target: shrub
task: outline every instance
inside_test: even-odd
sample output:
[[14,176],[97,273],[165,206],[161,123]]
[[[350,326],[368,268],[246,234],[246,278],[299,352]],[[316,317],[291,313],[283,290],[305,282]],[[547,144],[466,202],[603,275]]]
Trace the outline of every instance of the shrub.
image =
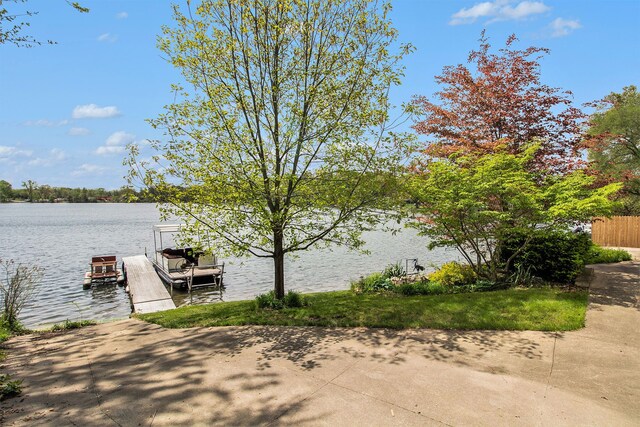
[[22,390],[21,383],[22,385],[22,380],[11,380],[9,374],[0,374],[0,400],[4,400],[11,397],[17,396],[21,394]]
[[426,281],[424,282],[406,283],[396,287],[395,291],[405,296],[420,295],[437,295],[447,293],[447,288],[443,285],[437,282],[433,282]]
[[0,343],[4,342],[12,336],[12,331],[4,321],[0,317]]
[[478,280],[475,284],[476,289],[479,291],[488,291],[502,289],[508,287],[503,284],[498,283],[486,280]]
[[262,309],[268,308],[271,309],[280,309],[284,307],[283,300],[276,299],[274,291],[271,291],[265,294],[261,294],[256,296],[256,302],[257,308]]
[[453,288],[454,293],[475,292],[485,292],[498,290],[505,289],[510,287],[508,283],[504,282],[499,283],[488,280],[479,279],[474,283],[460,286]]
[[539,277],[535,276],[532,272],[532,267],[529,265],[516,264],[512,270],[512,274],[506,279],[505,284],[512,286],[530,287],[542,285],[544,284],[544,280]]
[[[515,256],[509,268],[511,274],[515,272],[517,268],[526,269],[532,275],[540,278],[544,281],[563,284],[574,283],[577,276],[583,269],[585,258],[592,244],[589,234],[563,231],[537,230],[530,239],[522,251]],[[501,259],[504,264],[514,253],[517,249],[521,247],[528,236],[522,233],[512,233],[503,240],[501,250]]]
[[604,248],[594,244],[590,249],[585,258],[585,264],[614,263],[624,261],[628,261],[632,260],[631,254],[624,250]]
[[382,272],[382,276],[387,279],[394,277],[401,277],[405,275],[405,271],[404,267],[399,263],[395,263],[397,264],[391,264],[386,267]]
[[284,299],[284,304],[286,307],[293,308],[301,307],[305,305],[305,301],[300,293],[289,290],[285,296]]
[[377,273],[377,272],[362,278],[355,282],[351,283],[351,290],[356,293],[373,293],[392,290],[394,286],[390,279],[384,276],[383,273]]
[[406,296],[419,295],[430,295],[453,294],[463,293],[482,292],[497,290],[506,288],[509,286],[504,283],[497,283],[486,280],[478,280],[473,283],[463,285],[451,286],[446,286],[438,282],[432,281],[427,281],[411,283],[407,283],[397,286],[394,290],[398,293]]
[[258,309],[272,309],[277,310],[285,308],[293,308],[305,306],[304,300],[301,294],[290,290],[281,300],[276,298],[273,290],[265,294],[256,295],[256,305]]
[[23,307],[37,292],[37,285],[42,277],[43,271],[39,266],[26,266],[18,263],[17,266],[13,260],[4,260],[0,259],[0,267],[3,271],[0,275],[0,295],[2,299],[3,310],[2,315],[2,320],[10,330],[15,331],[22,329],[18,317]]
[[462,264],[455,262],[450,262],[443,265],[437,270],[429,275],[429,280],[432,282],[437,282],[445,286],[458,286],[471,284],[476,281],[476,275],[471,266]]

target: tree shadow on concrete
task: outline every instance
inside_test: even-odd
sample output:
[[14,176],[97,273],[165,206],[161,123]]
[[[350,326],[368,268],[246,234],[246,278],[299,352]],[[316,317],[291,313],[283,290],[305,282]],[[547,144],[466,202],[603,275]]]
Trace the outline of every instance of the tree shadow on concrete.
[[393,365],[405,364],[409,357],[417,356],[430,360],[478,367],[477,361],[495,353],[526,360],[539,360],[544,355],[535,337],[547,337],[543,332],[529,338],[516,332],[487,331],[389,330],[385,329],[251,326],[170,330],[134,319],[110,325],[106,324],[66,333],[25,336],[9,342],[7,369],[17,377],[24,380],[24,396],[0,405],[5,423],[26,423],[96,425],[204,424],[225,425],[287,424],[282,415],[303,414],[295,423],[318,423],[325,414],[317,410],[312,420],[303,417],[313,402],[313,394],[338,374],[360,360]]
[[469,366],[468,361],[477,361],[488,357],[493,353],[503,353],[513,357],[531,360],[541,360],[545,353],[540,343],[546,339],[553,339],[557,334],[553,332],[535,332],[535,337],[531,338],[524,336],[522,332],[502,331],[470,331],[454,330],[448,331],[426,330],[415,333],[407,339],[415,342],[417,347],[421,348],[425,358],[438,361],[452,361],[458,365]]
[[[308,396],[322,384],[317,381],[301,381],[297,384],[285,384],[279,373],[259,371],[254,363],[236,365],[229,362],[229,358],[236,357],[255,340],[248,334],[220,330],[193,334],[173,334],[154,325],[132,322],[135,330],[115,337],[103,328],[88,328],[72,333],[81,336],[81,340],[68,339],[71,333],[25,336],[14,340],[8,345],[10,356],[5,367],[17,378],[23,379],[24,392],[20,398],[6,401],[0,407],[3,424],[92,425],[189,425],[193,424],[218,425],[252,425],[267,424],[279,419],[283,414],[301,411],[309,403]],[[311,422],[315,420],[298,419],[297,422]],[[325,414],[318,412],[316,421]]]
[[636,262],[626,262],[622,263],[598,265],[594,266],[594,277],[591,281],[590,292],[590,301],[592,310],[598,308],[593,305],[610,306],[616,306],[640,310],[640,303],[639,299],[640,293],[640,263]]

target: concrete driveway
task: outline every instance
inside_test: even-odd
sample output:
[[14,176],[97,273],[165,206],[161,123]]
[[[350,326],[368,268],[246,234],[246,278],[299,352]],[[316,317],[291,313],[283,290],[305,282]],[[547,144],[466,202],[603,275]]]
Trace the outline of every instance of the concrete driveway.
[[591,294],[586,329],[562,333],[474,331],[340,329],[321,328],[239,327],[170,330],[136,320],[117,321],[62,334],[30,335],[9,340],[4,370],[24,380],[24,395],[0,403],[1,423],[8,425],[89,425],[95,426],[188,425],[492,425],[640,425],[640,283],[640,262],[596,266],[591,279]]

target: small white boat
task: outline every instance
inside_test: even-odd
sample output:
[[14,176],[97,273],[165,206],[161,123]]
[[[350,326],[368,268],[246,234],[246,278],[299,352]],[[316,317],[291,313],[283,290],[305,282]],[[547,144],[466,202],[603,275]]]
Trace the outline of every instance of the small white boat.
[[166,283],[175,288],[191,289],[195,287],[216,286],[222,286],[224,270],[224,262],[219,263],[216,256],[193,250],[188,247],[184,248],[164,247],[163,242],[163,234],[165,243],[168,239],[166,235],[179,233],[182,226],[178,224],[162,224],[153,226],[154,236],[154,253],[151,261],[161,279]]
[[119,284],[124,284],[125,280],[122,270],[118,269],[116,256],[111,255],[111,256],[93,256],[90,266],[90,270],[84,274],[83,288],[88,288],[95,283],[102,283],[115,282]]

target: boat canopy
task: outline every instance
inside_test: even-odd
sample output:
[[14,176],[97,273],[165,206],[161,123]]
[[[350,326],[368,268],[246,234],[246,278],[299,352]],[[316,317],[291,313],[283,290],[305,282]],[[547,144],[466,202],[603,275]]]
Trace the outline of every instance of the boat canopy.
[[162,233],[168,233],[179,232],[184,226],[184,224],[158,224],[153,226],[153,230]]
[[[164,249],[163,240],[163,235],[172,234],[178,233],[186,229],[186,224],[157,224],[152,226],[154,239],[154,247],[156,251],[160,251]],[[198,240],[201,238],[198,234]]]

